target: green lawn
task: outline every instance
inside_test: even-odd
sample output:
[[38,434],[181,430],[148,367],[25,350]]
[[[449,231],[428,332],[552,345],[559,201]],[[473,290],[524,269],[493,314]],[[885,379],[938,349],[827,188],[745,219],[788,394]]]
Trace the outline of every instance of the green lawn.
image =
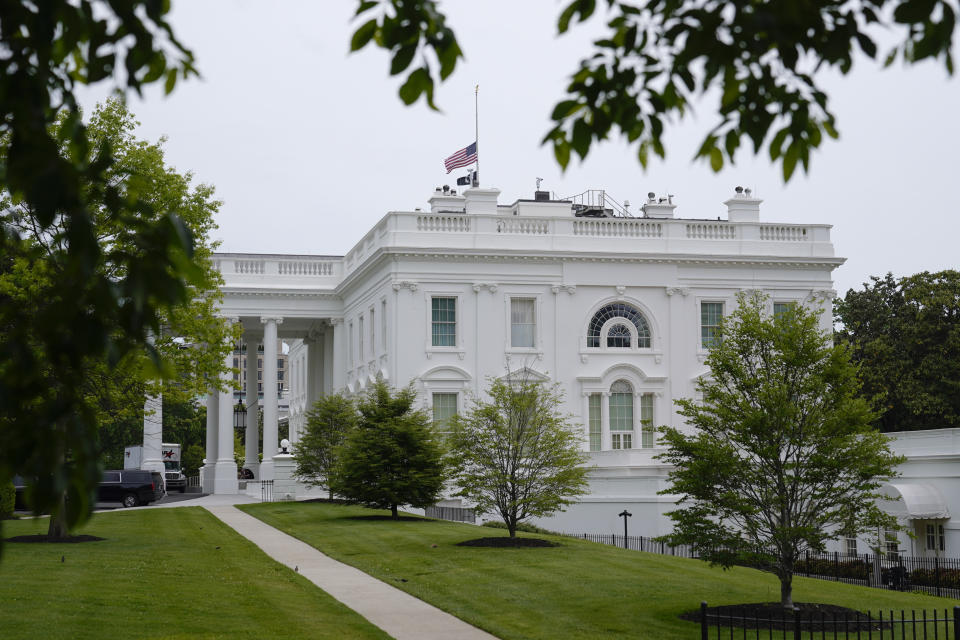
[[[7,640],[26,638],[227,638],[388,638],[383,633],[301,576],[275,562],[204,509],[196,507],[125,511],[95,515],[79,533],[101,536],[105,541],[74,544],[5,544],[0,564],[0,638]],[[4,521],[3,537],[46,532],[47,520]]]
[[[697,608],[701,600],[717,605],[779,600],[779,582],[771,574],[740,568],[724,571],[699,561],[628,551],[568,538],[554,538],[562,547],[531,549],[491,549],[454,546],[457,542],[483,536],[506,535],[505,531],[430,520],[392,522],[363,516],[388,513],[312,502],[243,505],[245,511],[297,537],[332,556],[396,586],[504,639],[629,637],[666,639],[699,637],[699,625],[677,619],[681,612]],[[795,578],[794,601],[826,602],[861,609],[942,609],[959,604],[954,600],[865,588],[812,579]]]

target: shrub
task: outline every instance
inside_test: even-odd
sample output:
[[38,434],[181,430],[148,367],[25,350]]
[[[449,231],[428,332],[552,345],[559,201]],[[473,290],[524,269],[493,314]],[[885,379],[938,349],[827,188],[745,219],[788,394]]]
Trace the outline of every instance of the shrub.
[[[932,587],[937,586],[937,573],[934,569],[920,568],[911,572],[910,577],[911,584],[915,585]],[[939,586],[943,588],[960,589],[960,570],[939,568]]]
[[842,560],[819,558],[801,559],[795,566],[795,573],[850,579],[867,580],[872,568],[871,564],[861,559]]
[[14,511],[15,505],[16,490],[12,481],[4,484],[0,484],[0,519],[11,517]]

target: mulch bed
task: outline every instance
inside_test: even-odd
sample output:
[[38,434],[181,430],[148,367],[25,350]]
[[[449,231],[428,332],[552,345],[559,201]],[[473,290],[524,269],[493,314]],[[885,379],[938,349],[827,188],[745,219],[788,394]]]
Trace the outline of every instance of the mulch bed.
[[38,534],[34,535],[25,535],[6,538],[4,541],[14,543],[77,543],[102,541],[106,539],[97,536],[87,535],[76,535],[59,538],[52,538],[44,534]]
[[[718,617],[722,628],[731,628],[790,630],[794,629],[794,612],[787,610],[778,602],[768,602],[721,606],[706,608],[711,627],[715,626]],[[801,630],[806,631],[827,632],[848,630],[857,631],[880,630],[880,624],[875,620],[868,622],[866,615],[850,608],[830,604],[810,603],[794,603],[795,609],[801,616]],[[702,614],[698,609],[683,613],[679,618],[700,623]],[[885,621],[882,627],[889,629],[889,624]],[[858,613],[860,617],[859,623],[857,619]]]
[[506,537],[486,537],[455,543],[459,546],[480,547],[507,548],[531,548],[554,547],[560,546],[560,544],[537,538],[519,537],[514,538]]

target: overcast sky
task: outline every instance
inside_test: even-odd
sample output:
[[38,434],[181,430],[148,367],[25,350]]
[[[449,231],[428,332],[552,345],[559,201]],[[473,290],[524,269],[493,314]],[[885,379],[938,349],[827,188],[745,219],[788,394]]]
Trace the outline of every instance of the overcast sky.
[[[715,174],[692,157],[705,132],[715,123],[714,102],[697,107],[697,116],[669,129],[667,161],[653,160],[645,173],[626,144],[615,140],[596,147],[582,164],[574,159],[565,175],[558,169],[550,148],[539,144],[549,125],[549,114],[600,25],[595,23],[556,37],[557,2],[493,0],[442,4],[468,58],[435,96],[442,113],[431,112],[422,102],[405,108],[397,96],[398,79],[388,77],[389,56],[380,49],[347,54],[355,0],[268,3],[251,0],[174,1],[173,29],[194,54],[202,77],[180,84],[168,98],[154,89],[128,103],[142,125],[138,135],[151,140],[167,135],[167,162],[214,186],[224,203],[217,220],[221,251],[344,255],[387,211],[423,208],[435,185],[453,184],[459,171],[446,175],[442,159],[474,140],[474,85],[479,84],[480,157],[483,186],[499,187],[501,204],[532,196],[536,177],[544,178],[543,187],[564,197],[590,189],[604,189],[618,201],[630,200],[637,211],[647,191],[675,194],[678,217],[725,217],[724,202],[738,185],[749,186],[762,199],[761,220],[832,224],[835,249],[847,262],[834,273],[840,294],[875,275],[958,268],[960,225],[960,78],[950,79],[939,64],[881,70],[865,60],[847,77],[832,75],[825,82],[842,137],[828,143],[813,157],[810,175],[799,174],[786,186],[766,155],[740,157],[737,166]],[[88,108],[107,94],[99,87],[81,95]]]

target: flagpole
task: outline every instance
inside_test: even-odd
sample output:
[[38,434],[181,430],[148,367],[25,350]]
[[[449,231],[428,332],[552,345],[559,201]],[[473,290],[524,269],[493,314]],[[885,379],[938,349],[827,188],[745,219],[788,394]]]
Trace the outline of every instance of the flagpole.
[[479,83],[475,87],[475,143],[477,146],[477,152],[475,170],[477,177],[477,187],[479,187],[479,138],[478,115],[478,99]]

